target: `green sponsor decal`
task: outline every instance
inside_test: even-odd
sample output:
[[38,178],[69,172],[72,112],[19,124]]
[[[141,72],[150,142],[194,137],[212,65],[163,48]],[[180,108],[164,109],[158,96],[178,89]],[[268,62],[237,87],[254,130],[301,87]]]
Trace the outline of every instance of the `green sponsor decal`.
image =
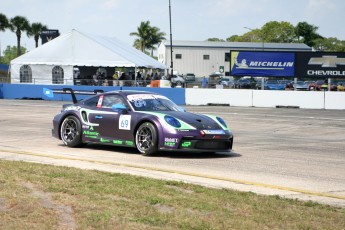
[[100,142],[105,143],[109,143],[111,141],[106,139],[101,138],[100,141]]
[[97,139],[97,136],[91,136],[85,135],[86,139],[87,138]]
[[133,146],[134,144],[134,142],[132,141],[125,141],[125,144],[129,146]]
[[114,145],[115,144],[122,145],[123,143],[123,141],[121,140],[113,140]]
[[88,129],[93,131],[94,130],[93,126],[89,126],[91,127]]
[[185,148],[186,148],[190,147],[192,143],[189,141],[186,141],[182,142],[181,146]]
[[164,142],[165,147],[166,146],[173,147],[177,144],[174,142],[169,142],[168,141]]
[[100,134],[99,133],[94,131],[95,132],[93,132],[86,130],[84,132],[83,130],[83,135],[89,136],[93,136],[96,137]]

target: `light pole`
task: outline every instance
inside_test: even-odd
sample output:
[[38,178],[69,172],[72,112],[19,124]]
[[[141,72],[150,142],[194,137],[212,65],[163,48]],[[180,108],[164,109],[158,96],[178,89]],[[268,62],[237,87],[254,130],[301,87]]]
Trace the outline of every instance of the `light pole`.
[[171,70],[171,74],[170,78],[174,77],[173,76],[173,55],[172,40],[172,31],[171,16],[171,4],[170,0],[169,1],[169,14],[170,30],[170,44],[171,50],[170,54],[171,58],[171,67],[170,65]]

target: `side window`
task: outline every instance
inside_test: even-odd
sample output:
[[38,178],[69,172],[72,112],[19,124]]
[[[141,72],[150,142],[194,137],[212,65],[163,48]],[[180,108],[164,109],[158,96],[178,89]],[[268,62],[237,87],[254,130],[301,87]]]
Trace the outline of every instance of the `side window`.
[[225,61],[228,62],[230,61],[230,53],[226,52],[225,55]]
[[176,54],[175,57],[177,59],[182,59],[182,54]]
[[84,105],[91,107],[95,107],[96,109],[99,99],[100,96],[96,96],[94,97],[93,97],[89,99],[84,102]]
[[20,83],[32,83],[32,71],[30,66],[28,65],[24,65],[20,67]]
[[55,66],[52,70],[52,84],[64,84],[64,72],[62,68],[63,67],[57,66]]
[[117,104],[121,104],[125,106],[125,107],[129,107],[126,104],[126,103],[122,97],[118,95],[104,95],[103,101],[102,104],[102,108],[110,108],[114,105]]

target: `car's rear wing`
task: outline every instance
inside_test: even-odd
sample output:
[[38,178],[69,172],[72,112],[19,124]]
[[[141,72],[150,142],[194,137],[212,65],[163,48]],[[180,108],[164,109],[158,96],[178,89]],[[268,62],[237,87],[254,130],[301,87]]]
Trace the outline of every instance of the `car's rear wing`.
[[76,104],[78,101],[76,97],[76,95],[94,95],[105,92],[102,90],[96,89],[92,91],[90,90],[74,90],[71,88],[53,89],[44,88],[43,90],[43,94],[48,97],[51,98],[55,97],[54,96],[54,94],[70,94],[72,98],[74,104]]

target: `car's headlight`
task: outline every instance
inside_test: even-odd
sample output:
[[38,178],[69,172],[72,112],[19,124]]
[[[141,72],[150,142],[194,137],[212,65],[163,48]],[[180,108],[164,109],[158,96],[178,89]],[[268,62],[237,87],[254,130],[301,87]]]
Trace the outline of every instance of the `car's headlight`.
[[218,117],[215,118],[219,121],[217,122],[219,122],[225,127],[227,128],[227,126],[225,122],[222,118]]
[[164,117],[165,121],[170,125],[176,128],[180,128],[181,127],[181,123],[175,118],[171,116],[167,115],[165,116]]

